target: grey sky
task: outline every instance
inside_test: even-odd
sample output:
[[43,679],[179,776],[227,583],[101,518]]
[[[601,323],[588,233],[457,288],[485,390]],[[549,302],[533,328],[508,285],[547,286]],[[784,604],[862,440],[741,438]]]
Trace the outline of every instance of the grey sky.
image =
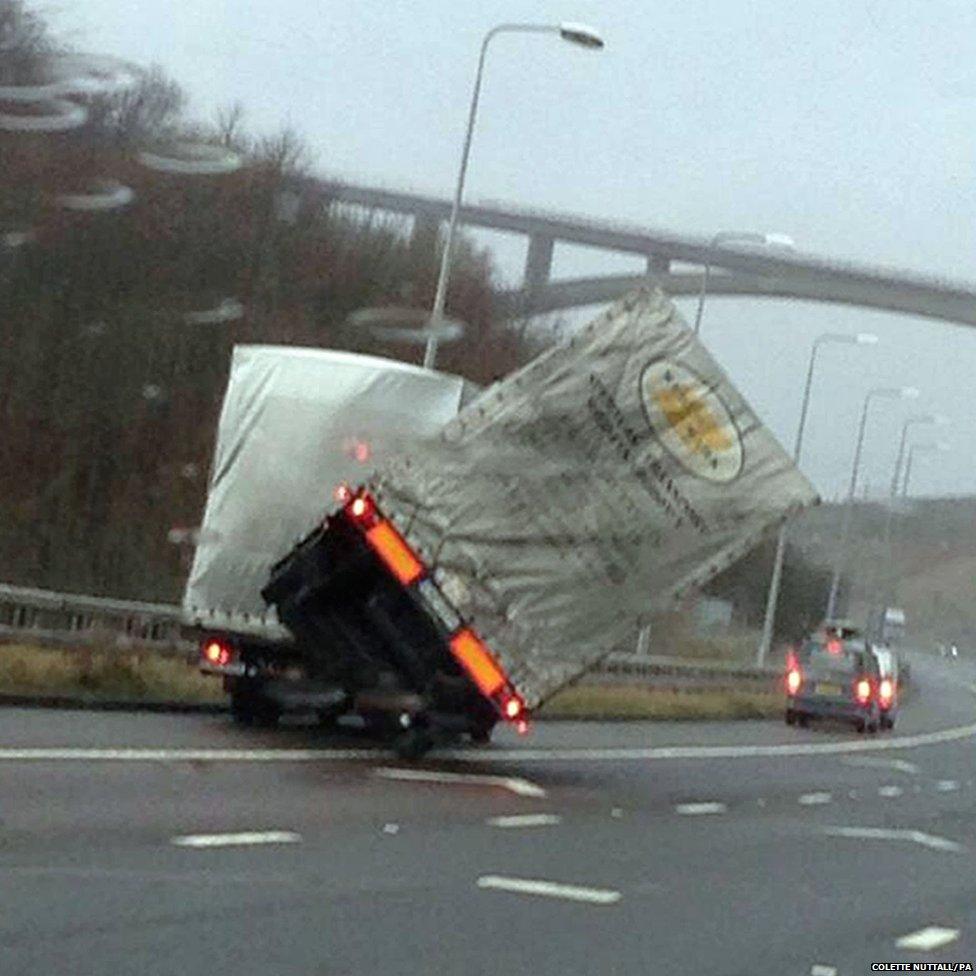
[[[321,173],[448,195],[453,186],[478,49],[483,32],[498,22],[580,20],[598,27],[608,43],[604,52],[583,51],[546,36],[499,36],[490,54],[468,182],[469,199],[493,199],[704,234],[730,229],[783,231],[795,238],[801,250],[971,279],[976,218],[973,111],[976,106],[976,5],[960,0],[784,0],[499,2],[250,0],[92,0],[63,2],[47,11],[55,28],[79,47],[161,64],[190,93],[192,114],[204,116],[239,99],[252,128],[267,132],[289,122],[307,137]],[[912,484],[918,493],[968,493],[976,491],[975,336],[966,328],[834,306],[738,299],[709,302],[702,337],[785,445],[791,446],[809,343],[821,331],[875,331],[883,342],[872,349],[830,348],[816,386],[803,467],[827,497],[846,486],[860,401],[870,385],[917,385],[925,396],[911,405],[880,404],[869,430],[864,469],[867,481],[879,488],[889,482],[902,418],[936,409],[953,421],[945,430],[916,428],[915,440],[945,439],[954,450],[935,461],[919,458]],[[640,268],[635,261],[585,249],[556,247],[555,277]],[[498,255],[502,279],[517,280],[525,245],[502,235],[485,236]]]

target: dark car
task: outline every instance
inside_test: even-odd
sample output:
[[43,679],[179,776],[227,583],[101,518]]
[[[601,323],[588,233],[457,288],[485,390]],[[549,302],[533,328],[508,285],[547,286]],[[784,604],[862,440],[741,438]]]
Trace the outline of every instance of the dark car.
[[811,718],[827,718],[851,722],[859,732],[877,732],[881,725],[882,711],[880,696],[882,681],[878,659],[862,640],[843,640],[835,638],[808,640],[797,653],[790,654],[786,679],[787,691],[786,723],[806,726]]

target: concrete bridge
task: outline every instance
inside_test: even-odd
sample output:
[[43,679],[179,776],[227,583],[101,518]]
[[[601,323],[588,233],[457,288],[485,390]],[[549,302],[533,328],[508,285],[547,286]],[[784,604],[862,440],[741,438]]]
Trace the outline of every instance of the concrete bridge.
[[[501,306],[512,316],[541,313],[612,301],[646,279],[646,275],[619,275],[554,281],[550,279],[554,246],[563,242],[642,256],[648,272],[671,296],[698,294],[702,273],[677,266],[712,265],[708,294],[787,298],[858,306],[976,326],[976,282],[953,281],[892,268],[836,261],[800,253],[781,253],[726,245],[715,248],[707,238],[577,216],[531,210],[503,204],[473,203],[462,207],[461,220],[464,225],[523,234],[528,242],[522,287],[500,293]],[[433,230],[450,215],[450,200],[415,193],[311,179],[300,190],[326,199],[413,217],[417,230]]]

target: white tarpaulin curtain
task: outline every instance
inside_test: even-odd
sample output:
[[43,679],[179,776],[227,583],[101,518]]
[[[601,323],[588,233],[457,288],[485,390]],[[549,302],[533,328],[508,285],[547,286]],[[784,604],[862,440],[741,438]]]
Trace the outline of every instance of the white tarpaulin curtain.
[[442,589],[494,650],[531,708],[580,674],[638,629],[650,614],[730,565],[791,513],[819,500],[813,489],[660,290],[640,289],[622,300],[579,333],[488,390],[411,455],[384,468],[374,487],[382,507],[395,513],[403,532],[437,570]]
[[456,415],[471,386],[460,378],[385,359],[335,351],[282,346],[243,345],[235,347],[219,425],[207,501],[200,537],[183,602],[187,622],[283,637],[260,596],[272,565],[337,505],[333,493],[340,481],[355,485],[366,481],[377,463],[411,452],[414,438],[433,435]]

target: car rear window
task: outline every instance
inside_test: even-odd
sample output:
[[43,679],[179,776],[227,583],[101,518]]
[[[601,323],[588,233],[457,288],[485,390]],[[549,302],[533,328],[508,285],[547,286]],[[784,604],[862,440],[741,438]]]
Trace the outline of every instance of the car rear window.
[[848,674],[853,674],[864,670],[864,651],[847,646],[836,653],[829,651],[826,645],[814,642],[810,642],[807,646],[805,656],[809,667],[813,669],[830,671]]

